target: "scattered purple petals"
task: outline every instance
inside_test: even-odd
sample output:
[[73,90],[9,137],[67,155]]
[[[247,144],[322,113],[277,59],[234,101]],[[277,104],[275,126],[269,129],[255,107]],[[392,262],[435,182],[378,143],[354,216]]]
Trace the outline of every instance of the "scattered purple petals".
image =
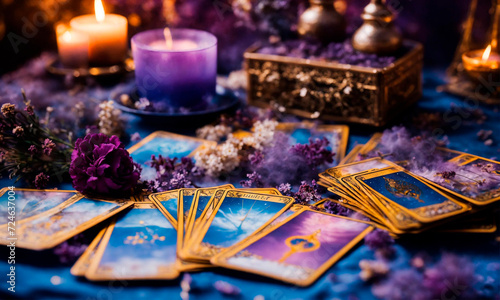
[[78,257],[82,255],[85,250],[88,246],[88,245],[84,243],[83,235],[80,234],[60,244],[54,248],[53,252],[58,256],[61,263],[65,264],[74,263]]
[[217,281],[213,284],[214,288],[222,294],[224,295],[231,296],[236,296],[240,294],[241,292],[241,290],[237,287],[225,281],[224,281],[218,280],[220,281]]
[[137,132],[136,132],[132,134],[130,138],[132,140],[130,141],[136,142],[141,140],[141,137],[139,133]]

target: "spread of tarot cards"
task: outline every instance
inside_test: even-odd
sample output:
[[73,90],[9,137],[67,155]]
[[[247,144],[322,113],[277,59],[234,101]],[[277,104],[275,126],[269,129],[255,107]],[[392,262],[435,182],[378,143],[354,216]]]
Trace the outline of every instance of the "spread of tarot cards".
[[[9,217],[9,188],[0,189],[1,226],[6,228],[0,236],[0,244],[7,244],[15,239],[18,247],[33,250],[46,250],[98,224],[103,224],[101,230],[72,267],[70,273],[93,281],[124,280],[169,280],[177,278],[181,272],[192,272],[217,267],[257,274],[301,286],[310,285],[359,243],[374,228],[384,229],[395,235],[431,230],[445,232],[493,232],[497,226],[487,210],[500,198],[500,162],[438,147],[432,155],[442,159],[441,171],[417,168],[408,161],[391,161],[391,156],[377,155],[370,158],[370,153],[376,153],[380,136],[376,136],[365,145],[356,146],[351,153],[344,157],[347,133],[342,125],[318,129],[336,133],[340,139],[331,148],[338,154],[332,167],[319,174],[321,184],[334,194],[331,198],[307,205],[297,204],[293,198],[281,194],[276,188],[236,188],[231,184],[194,188],[185,188],[132,196],[126,199],[104,199],[86,196],[71,190],[44,190],[16,189],[16,231],[13,237],[7,229],[13,221]],[[200,149],[214,145],[210,141],[163,132],[155,132],[128,150],[136,161],[144,166],[142,175],[148,176],[148,160],[154,153],[162,153],[172,158],[194,155]],[[277,129],[289,132],[293,139],[302,140],[308,135],[303,132],[309,128],[282,123]],[[349,208],[352,215],[344,216],[328,213],[327,202]]]
[[354,148],[339,165],[319,174],[320,184],[339,197],[329,200],[359,213],[370,219],[375,226],[389,231],[396,235],[407,233],[419,233],[426,230],[457,232],[495,232],[496,228],[495,218],[490,209],[500,200],[500,162],[457,151],[437,147],[427,154],[427,160],[410,160],[396,161],[392,155],[380,152],[382,147],[379,147],[381,135],[377,134],[366,144]]

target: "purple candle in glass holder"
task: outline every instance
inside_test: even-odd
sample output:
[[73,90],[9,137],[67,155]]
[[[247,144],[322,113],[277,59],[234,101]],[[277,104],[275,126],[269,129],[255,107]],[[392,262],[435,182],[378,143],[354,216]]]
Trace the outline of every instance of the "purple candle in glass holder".
[[214,96],[216,83],[217,38],[208,32],[190,29],[170,29],[166,28],[146,31],[134,35],[131,40],[135,69],[136,83],[139,96],[147,98],[151,102],[166,108],[193,108],[202,107]]

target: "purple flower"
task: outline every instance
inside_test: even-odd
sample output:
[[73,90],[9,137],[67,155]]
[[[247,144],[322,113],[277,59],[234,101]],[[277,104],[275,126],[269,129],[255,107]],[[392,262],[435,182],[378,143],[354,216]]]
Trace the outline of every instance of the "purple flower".
[[257,151],[252,154],[251,153],[248,157],[251,164],[251,165],[255,166],[259,166],[263,160],[264,159],[263,155],[261,151]]
[[236,296],[240,294],[241,292],[241,290],[237,287],[225,281],[218,280],[220,281],[216,281],[213,285],[216,290],[225,295],[234,296]]
[[288,196],[293,197],[294,194],[291,189],[291,184],[289,183],[283,183],[276,187],[281,194],[285,196]]
[[104,134],[90,134],[77,140],[71,158],[71,163],[69,172],[72,179],[74,188],[82,193],[108,195],[124,195],[129,194],[130,189],[134,187],[139,179],[140,175],[130,155],[123,145],[116,136],[109,137]]
[[35,145],[31,145],[28,149],[28,150],[31,155],[32,156],[36,155],[38,152],[38,150],[36,146]]
[[297,154],[303,157],[306,161],[309,166],[314,168],[327,163],[332,163],[333,159],[334,153],[327,149],[329,142],[324,136],[322,139],[309,139],[309,144],[297,144],[293,146],[290,150],[292,153]]
[[145,188],[150,192],[159,192],[173,189],[186,188],[190,188],[194,186],[193,181],[196,177],[203,176],[203,171],[196,167],[192,158],[188,157],[182,157],[179,164],[177,158],[164,157],[160,154],[157,159],[153,154],[152,159],[147,163],[157,171],[156,178],[151,181],[145,182]]
[[51,140],[47,138],[48,139],[45,139],[42,145],[43,152],[47,155],[50,156],[53,150],[56,146],[56,144]]
[[325,211],[328,213],[343,216],[349,216],[352,212],[353,211],[343,206],[339,203],[334,202],[329,200],[326,200],[324,204]]
[[34,116],[34,107],[31,105],[25,105],[27,106],[23,109],[29,114],[27,115]]
[[242,187],[248,188],[257,187],[255,188],[260,188],[264,187],[264,184],[262,180],[262,176],[256,172],[254,171],[253,173],[247,174],[247,176],[248,180],[243,180],[239,183],[243,186]]
[[34,184],[37,189],[44,189],[47,185],[49,181],[50,177],[51,176],[46,175],[42,172],[35,176]]
[[298,191],[294,196],[295,201],[299,204],[305,205],[308,204],[316,202],[320,200],[321,200],[321,196],[318,191],[318,185],[317,185],[315,180],[312,180],[310,185],[306,181],[302,181]]
[[168,188],[170,190],[184,188],[192,187],[192,182],[187,178],[187,174],[186,171],[182,170],[181,171],[177,171],[172,174],[172,178],[170,180]]

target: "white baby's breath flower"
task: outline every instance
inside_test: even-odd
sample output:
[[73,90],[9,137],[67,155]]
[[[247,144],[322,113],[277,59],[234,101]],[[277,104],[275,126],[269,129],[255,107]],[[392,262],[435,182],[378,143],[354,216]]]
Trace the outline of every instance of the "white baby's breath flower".
[[203,126],[205,127],[200,128],[196,131],[197,137],[213,141],[219,141],[224,137],[231,133],[232,129],[228,126],[221,124],[215,126],[211,125]]
[[115,108],[112,100],[108,100],[110,101],[105,101],[98,105],[100,110],[98,114],[99,121],[98,126],[99,124],[99,131],[109,136],[115,134],[119,134],[121,131],[121,119],[120,121],[121,111]]

